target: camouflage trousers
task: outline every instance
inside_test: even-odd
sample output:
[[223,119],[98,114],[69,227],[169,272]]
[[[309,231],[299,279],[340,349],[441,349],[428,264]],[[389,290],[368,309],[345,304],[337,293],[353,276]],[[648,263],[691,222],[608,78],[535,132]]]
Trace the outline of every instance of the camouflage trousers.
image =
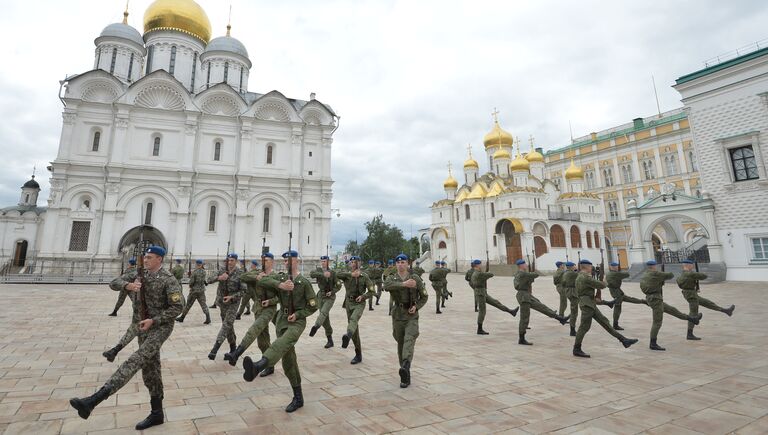
[[406,360],[412,362],[414,357],[415,343],[419,335],[419,329],[418,318],[403,320],[396,320],[393,315],[393,336],[397,343],[398,357],[399,364]]
[[270,347],[269,322],[273,319],[277,309],[274,305],[267,308],[258,308],[254,309],[254,321],[244,336],[240,344],[244,349],[248,349],[255,340],[259,348],[263,354]]
[[565,314],[565,311],[568,306],[568,298],[566,294],[565,289],[561,286],[556,287],[556,288],[559,295],[559,306],[558,313],[562,318]]
[[576,328],[579,310],[579,299],[576,295],[576,291],[575,288],[570,287],[563,289],[565,293],[570,305],[570,327],[572,330]]
[[318,311],[318,316],[314,325],[320,327],[321,325],[324,329],[326,336],[332,336],[333,331],[330,320],[329,313],[335,302],[335,298],[324,298],[319,300],[320,305]]
[[581,322],[577,331],[574,346],[581,346],[584,337],[591,327],[592,321],[593,319],[610,334],[619,340],[624,340],[624,336],[615,330],[611,325],[608,319],[598,310],[593,298],[589,296],[580,298]]
[[163,385],[161,371],[160,351],[161,347],[171,334],[173,330],[173,323],[160,326],[153,326],[147,333],[140,333],[138,337],[139,347],[128,359],[123,362],[105,384],[110,390],[110,395],[114,394],[130,381],[137,372],[141,369],[143,381],[149,392],[151,397],[163,398]]
[[494,307],[502,311],[507,312],[511,312],[511,310],[503,304],[491,296],[487,294],[487,289],[483,288],[476,288],[475,291],[475,296],[477,301],[478,307],[478,312],[477,323],[482,324],[486,316],[486,304]]
[[530,292],[524,291],[518,291],[516,297],[520,306],[519,315],[519,334],[525,334],[529,323],[531,309],[535,310],[549,317],[553,318],[557,318],[557,313],[539,301],[536,297],[532,296]]
[[234,298],[228,303],[224,303],[222,299],[217,300],[217,306],[219,307],[222,324],[216,339],[216,343],[223,343],[225,339],[232,346],[236,346],[236,337],[234,329],[234,324],[239,303],[239,298]]
[[236,315],[241,316],[247,309],[249,314],[251,311],[251,303],[255,304],[258,303],[256,300],[252,299],[251,295],[246,292],[241,299],[239,308]]
[[126,290],[120,290],[119,294],[118,299],[115,306],[113,311],[116,313],[121,307],[124,303],[128,295],[128,291]]
[[282,364],[283,370],[292,387],[301,386],[301,377],[296,355],[295,350],[295,346],[302,334],[306,324],[305,319],[281,328],[277,331],[277,338],[262,355],[267,358],[269,367],[273,367],[277,362],[282,360]]
[[365,302],[359,303],[347,301],[346,307],[346,311],[348,322],[347,331],[351,336],[356,351],[361,351],[361,344],[359,332],[359,321],[365,309]]
[[[698,316],[699,310],[699,306],[715,311],[724,312],[725,308],[721,307],[712,301],[700,296],[696,290],[683,290],[682,293],[689,305],[689,316],[694,317]],[[688,326],[688,330],[693,330],[695,325],[689,321]]]
[[609,288],[610,294],[614,300],[613,315],[613,323],[617,325],[622,311],[622,303],[624,302],[636,304],[644,304],[644,300],[628,296],[620,289],[615,289]]
[[182,317],[185,317],[193,305],[196,300],[201,307],[205,315],[208,317],[210,316],[206,300],[205,291],[193,291],[191,290],[188,295],[182,314]]
[[118,345],[124,348],[138,335],[139,331],[137,322],[132,322],[127,329],[125,333],[121,338],[118,343]]
[[657,340],[658,333],[662,326],[664,314],[664,312],[682,320],[688,320],[688,317],[677,309],[663,302],[663,297],[658,294],[647,295],[646,299],[648,305],[652,310],[652,317],[653,321],[650,336],[651,340]]

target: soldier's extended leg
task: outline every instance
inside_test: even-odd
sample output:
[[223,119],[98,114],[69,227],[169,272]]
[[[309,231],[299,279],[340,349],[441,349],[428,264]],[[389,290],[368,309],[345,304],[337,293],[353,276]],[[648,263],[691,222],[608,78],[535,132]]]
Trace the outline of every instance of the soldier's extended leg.
[[236,348],[234,352],[226,353],[224,359],[228,361],[230,365],[235,366],[239,357],[256,341],[260,350],[264,353],[268,349],[270,344],[269,339],[269,331],[268,326],[274,314],[274,309],[259,310],[254,316],[254,320],[245,334],[242,339],[240,345]]
[[126,298],[128,293],[127,290],[121,290],[119,293],[118,299],[112,313],[109,314],[109,316],[117,316],[117,313],[119,309],[123,304]]
[[218,333],[216,341],[213,348],[208,356],[209,359],[214,360],[219,349],[226,338],[230,346],[230,352],[234,352],[236,349],[236,337],[234,331],[234,323],[238,304],[230,302],[226,304],[222,303],[220,307],[220,313],[222,321],[221,327]]
[[698,300],[699,306],[715,311],[723,312],[729,316],[731,316],[735,306],[733,305],[727,308],[724,308],[718,305],[714,302],[710,300],[699,295],[698,296]]
[[510,309],[500,302],[491,296],[486,294],[485,298],[486,300],[486,304],[490,305],[500,310],[508,313],[514,316],[518,313],[519,307],[514,309]]
[[[689,305],[689,316],[694,317],[698,316],[699,299],[695,291],[686,291],[682,293]],[[686,335],[687,340],[700,340],[700,338],[694,335],[693,332],[695,325],[690,321],[688,322],[687,337]]]
[[525,338],[526,333],[530,318],[530,311],[531,307],[530,303],[526,302],[519,302],[519,315],[520,313],[519,322],[519,344],[524,345],[532,345],[533,343],[527,341]]
[[393,338],[397,341],[398,363],[402,365],[403,357],[403,349],[405,329],[405,322],[401,321],[393,320]]
[[619,320],[622,310],[622,305],[625,296],[623,291],[620,289],[609,289],[611,295],[614,301],[613,314],[613,328],[617,330],[624,330],[619,325]]
[[133,340],[137,336],[138,332],[138,324],[132,322],[129,326],[124,334],[121,338],[116,346],[102,353],[102,354],[109,362],[113,362],[119,352]]
[[410,385],[410,367],[413,360],[415,349],[415,342],[419,335],[419,329],[417,320],[412,320],[408,321],[404,321],[402,326],[403,330],[401,352],[399,353],[401,364],[399,372],[401,379],[400,387],[404,388]]
[[203,324],[210,324],[211,322],[210,313],[207,305],[205,293],[201,292],[197,294],[197,299],[203,312],[204,312],[206,319]]
[[327,337],[331,336],[333,331],[332,330],[330,323],[329,313],[335,301],[331,299],[323,299],[320,303],[318,310],[318,315],[316,320],[314,324],[311,328],[309,333],[310,337],[314,336],[321,326],[324,328]]
[[559,306],[558,313],[561,317],[565,315],[565,311],[568,306],[568,299],[565,293],[564,289],[560,288],[561,289],[557,289],[557,291],[559,295]]
[[374,310],[373,305],[373,297],[372,297],[368,299],[368,303],[369,311],[373,311]]
[[354,308],[347,307],[348,322],[347,333],[342,338],[342,348],[347,348],[350,340],[350,338],[353,342],[355,350],[355,356],[351,362],[352,364],[356,364],[362,361],[362,352],[359,335],[359,321],[363,313],[365,305],[364,304],[354,305]]
[[263,354],[261,359],[255,363],[249,356],[244,358],[243,366],[244,370],[244,379],[249,382],[253,380],[260,372],[268,367],[272,367],[284,357],[286,353],[293,349],[295,344],[298,340],[303,332],[303,327],[296,326],[283,329],[282,331],[277,331],[278,335],[276,339]]
[[573,356],[588,358],[591,356],[583,352],[581,348],[584,337],[591,327],[592,320],[595,312],[598,311],[587,305],[581,305],[581,321],[575,338],[573,350]]
[[483,324],[486,314],[486,299],[487,293],[485,289],[475,289],[475,296],[478,306],[477,329],[477,335],[487,335],[490,334],[483,329]]
[[543,314],[551,318],[557,319],[562,324],[566,323],[569,320],[560,316],[553,310],[544,304],[539,301],[536,297],[530,295],[530,308]]
[[657,342],[658,333],[662,326],[664,310],[664,303],[662,298],[655,296],[648,296],[647,301],[648,301],[648,305],[652,310],[652,327],[650,333],[650,349],[655,350],[664,351],[666,349],[658,345]]

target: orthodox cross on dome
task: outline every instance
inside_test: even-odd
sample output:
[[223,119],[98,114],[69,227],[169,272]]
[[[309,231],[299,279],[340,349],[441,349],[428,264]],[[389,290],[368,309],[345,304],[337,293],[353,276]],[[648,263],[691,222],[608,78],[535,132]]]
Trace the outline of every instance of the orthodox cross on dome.
[[534,137],[535,136],[531,135],[529,137],[529,142],[531,146],[531,149],[534,149]]
[[231,36],[231,22],[232,10],[232,6],[230,3],[229,8],[229,13],[228,18],[227,31],[226,36]]
[[468,144],[467,148],[468,152],[470,158],[472,158],[472,148],[471,144]]
[[447,165],[449,171],[449,175],[452,175],[452,163],[449,161]]
[[33,169],[32,178],[34,179],[36,172],[36,165],[33,165]]
[[126,0],[126,5],[125,10],[123,14],[124,18],[123,20],[123,24],[128,24],[129,8],[129,0]]
[[496,107],[494,107],[494,112],[493,110],[492,115],[494,119],[495,123],[498,123],[498,116],[497,116],[500,112],[498,111]]

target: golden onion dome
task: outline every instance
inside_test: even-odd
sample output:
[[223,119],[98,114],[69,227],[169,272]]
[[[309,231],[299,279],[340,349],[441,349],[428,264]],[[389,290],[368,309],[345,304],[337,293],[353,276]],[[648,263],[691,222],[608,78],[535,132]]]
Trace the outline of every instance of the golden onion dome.
[[503,149],[504,148],[500,148],[493,154],[493,158],[494,160],[503,159],[511,159],[511,155],[508,151]]
[[584,174],[582,168],[575,166],[573,159],[571,159],[571,163],[569,167],[565,172],[565,176],[566,180],[577,179],[583,179]]
[[483,140],[485,148],[487,149],[491,147],[502,145],[503,146],[511,146],[514,140],[512,135],[508,132],[502,129],[497,121],[495,121],[493,129],[485,135]]
[[207,15],[203,9],[194,0],[155,0],[147,9],[144,15],[144,31],[145,35],[153,31],[168,30],[175,30],[190,35],[199,39],[206,44],[210,41],[212,33],[211,25]]
[[450,174],[449,173],[449,177],[445,180],[443,185],[445,190],[446,189],[454,189],[458,188],[458,181]]
[[530,162],[519,153],[519,150],[516,157],[510,164],[510,170],[514,172],[515,171],[523,170],[528,171],[530,170]]
[[544,157],[542,154],[535,150],[531,150],[525,157],[528,161],[532,163],[535,162],[544,162]]
[[475,160],[470,156],[470,158],[464,162],[464,166],[463,164],[464,169],[471,169],[469,168],[479,169],[479,165],[477,161]]

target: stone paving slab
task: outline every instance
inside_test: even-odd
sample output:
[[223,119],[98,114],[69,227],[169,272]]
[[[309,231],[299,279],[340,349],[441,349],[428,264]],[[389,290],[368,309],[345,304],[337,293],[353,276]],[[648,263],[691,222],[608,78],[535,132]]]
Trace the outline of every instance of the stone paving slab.
[[[584,350],[592,354],[591,360],[571,357],[572,340],[566,327],[533,311],[528,338],[535,346],[517,346],[517,319],[489,306],[485,327],[492,335],[478,337],[471,293],[460,274],[449,275],[449,287],[454,293],[442,315],[434,314],[434,298],[422,310],[411,388],[399,389],[395,344],[386,310],[387,294],[373,312],[366,311],[360,323],[364,359],[361,365],[350,366],[353,350],[339,348],[346,321],[339,301],[331,313],[336,347],[326,351],[322,328],[316,337],[303,336],[297,351],[303,377],[305,407],[291,415],[282,411],[291,398],[291,389],[278,364],[276,375],[245,383],[240,370],[223,361],[224,347],[215,362],[206,359],[220,323],[218,310],[212,310],[214,324],[204,325],[200,307],[194,307],[183,324],[178,324],[162,351],[167,423],[147,433],[310,434],[486,434],[491,433],[630,434],[763,434],[768,432],[768,338],[763,321],[768,308],[766,283],[722,283],[702,286],[702,293],[722,305],[737,304],[734,318],[707,310],[696,332],[703,341],[685,341],[686,323],[667,316],[659,340],[667,352],[649,351],[650,310],[646,306],[625,304],[621,321],[627,336],[641,339],[639,343],[627,351],[595,323],[584,341]],[[137,347],[135,340],[110,364],[100,354],[115,344],[130,323],[130,306],[125,304],[117,317],[108,317],[118,294],[101,285],[2,285],[0,291],[4,302],[0,311],[0,434],[108,434],[135,433],[133,426],[149,412],[148,395],[139,375],[97,408],[88,421],[81,420],[68,405],[68,398],[92,393]],[[516,306],[511,277],[492,278],[489,293],[510,307]],[[534,285],[534,294],[547,305],[556,308],[558,300],[549,276],[540,278]],[[685,311],[688,307],[677,288],[668,284],[665,301]],[[250,323],[246,317],[235,325],[240,338]],[[626,293],[640,297],[638,285],[625,284]],[[610,318],[608,308],[600,308]]]

